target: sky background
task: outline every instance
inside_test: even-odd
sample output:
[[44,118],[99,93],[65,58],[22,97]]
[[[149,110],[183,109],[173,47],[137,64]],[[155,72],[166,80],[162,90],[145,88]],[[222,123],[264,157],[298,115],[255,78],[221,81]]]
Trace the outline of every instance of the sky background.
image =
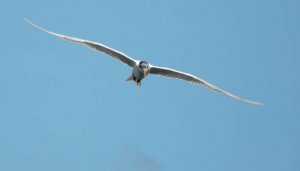
[[[300,67],[300,0],[205,0],[201,1],[191,0],[178,1],[156,0],[151,1],[129,0],[86,0],[82,1],[64,0],[39,1],[35,0],[11,0],[0,2],[1,38],[0,49],[0,170],[11,171],[160,171],[241,171],[293,171],[300,170],[300,83],[299,79]],[[132,83],[123,83],[131,73],[130,68],[102,54],[82,46],[61,40],[36,30],[24,21],[22,17],[26,17],[33,22],[52,31],[72,36],[100,42],[119,50],[136,59],[143,59],[155,65],[165,66],[192,73],[228,91],[243,97],[265,103],[263,107],[254,106],[234,100],[209,90],[180,81],[150,75],[142,83],[142,87],[138,88]]]

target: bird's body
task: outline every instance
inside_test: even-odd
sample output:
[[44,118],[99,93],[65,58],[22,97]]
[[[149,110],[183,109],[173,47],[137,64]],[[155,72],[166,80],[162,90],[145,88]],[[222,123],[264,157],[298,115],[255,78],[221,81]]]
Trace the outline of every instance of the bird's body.
[[157,75],[161,76],[174,78],[184,80],[194,84],[196,84],[215,91],[235,99],[248,103],[256,105],[262,105],[262,103],[257,102],[245,99],[238,96],[232,94],[226,91],[221,89],[214,85],[209,83],[204,80],[197,77],[191,74],[164,67],[160,67],[150,64],[146,61],[140,60],[136,60],[119,51],[118,51],[100,43],[68,36],[67,36],[49,31],[34,24],[25,18],[27,22],[36,28],[42,31],[52,35],[63,39],[69,41],[76,43],[95,49],[104,53],[127,65],[132,68],[132,73],[126,81],[134,81],[138,87],[141,85],[141,81],[149,74]]
[[136,82],[137,87],[138,86],[141,86],[141,83],[142,79],[143,79],[148,75],[147,70],[149,67],[149,63],[145,61],[139,61],[134,67],[133,65],[132,73],[128,79],[125,81],[132,81]]

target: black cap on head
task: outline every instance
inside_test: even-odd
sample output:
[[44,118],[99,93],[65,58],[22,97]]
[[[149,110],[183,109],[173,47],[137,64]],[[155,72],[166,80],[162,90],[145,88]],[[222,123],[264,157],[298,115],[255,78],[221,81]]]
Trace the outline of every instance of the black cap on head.
[[140,61],[139,63],[139,67],[142,68],[148,68],[149,67],[149,63],[146,61]]

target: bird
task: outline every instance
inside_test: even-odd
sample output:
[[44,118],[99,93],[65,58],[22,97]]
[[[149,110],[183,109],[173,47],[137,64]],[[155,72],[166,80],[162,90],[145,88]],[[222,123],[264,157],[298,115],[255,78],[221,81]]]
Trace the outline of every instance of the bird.
[[243,98],[228,92],[192,74],[173,69],[166,67],[162,67],[151,64],[145,60],[137,60],[130,57],[124,53],[107,46],[103,44],[92,41],[74,37],[68,36],[50,31],[35,24],[26,18],[24,17],[25,21],[35,28],[41,31],[49,34],[56,37],[75,43],[83,45],[101,52],[127,65],[132,68],[132,72],[130,76],[126,80],[127,82],[131,81],[135,82],[138,87],[142,86],[141,85],[141,81],[146,78],[149,74],[154,75],[172,78],[183,80],[193,84],[201,86],[217,92],[234,99],[240,101],[244,102],[249,104],[261,106],[265,104],[258,102],[254,101]]

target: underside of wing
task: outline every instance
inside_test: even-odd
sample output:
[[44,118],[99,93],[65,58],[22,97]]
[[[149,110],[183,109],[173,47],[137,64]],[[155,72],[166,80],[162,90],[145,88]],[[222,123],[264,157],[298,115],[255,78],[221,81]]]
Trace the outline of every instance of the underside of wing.
[[37,28],[37,29],[52,35],[63,39],[69,41],[83,45],[93,49],[95,49],[104,53],[118,60],[119,61],[124,63],[131,67],[132,67],[136,64],[136,60],[133,59],[123,53],[113,49],[105,45],[95,42],[87,40],[77,38],[64,35],[52,32],[45,29],[36,25],[27,19],[24,20],[34,27]]
[[195,84],[202,86],[220,93],[235,99],[241,101],[252,104],[257,105],[264,105],[261,103],[257,102],[246,99],[240,97],[230,93],[222,89],[195,76],[194,75],[179,71],[164,67],[151,66],[150,69],[149,73],[151,74],[168,77],[184,80],[189,82]]

